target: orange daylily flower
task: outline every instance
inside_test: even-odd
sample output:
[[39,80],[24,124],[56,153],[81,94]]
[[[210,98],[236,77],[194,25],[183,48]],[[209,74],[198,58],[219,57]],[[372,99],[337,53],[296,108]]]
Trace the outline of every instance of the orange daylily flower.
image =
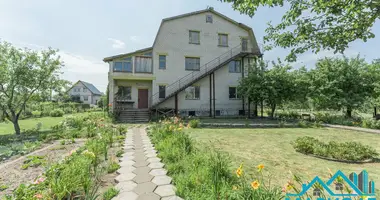
[[260,184],[256,179],[255,181],[251,182],[251,187],[256,190],[257,189],[259,188]]
[[261,172],[262,170],[263,168],[264,170],[264,165],[263,164],[259,164],[257,167],[258,171]]

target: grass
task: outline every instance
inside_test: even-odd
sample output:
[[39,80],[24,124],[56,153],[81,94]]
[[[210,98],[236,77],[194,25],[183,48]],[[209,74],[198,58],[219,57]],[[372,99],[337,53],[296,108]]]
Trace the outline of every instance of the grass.
[[[353,141],[360,142],[373,147],[380,153],[380,135],[345,130],[325,128],[316,129],[312,128],[308,129],[292,128],[284,128],[280,129],[189,129],[188,132],[192,137],[201,142],[210,145],[219,150],[229,153],[233,162],[232,164],[237,167],[243,162],[247,173],[256,171],[256,166],[261,163],[265,165],[265,171],[272,174],[272,183],[282,186],[292,177],[289,172],[302,176],[304,181],[309,181],[317,175],[326,181],[328,177],[328,167],[334,172],[340,170],[347,174],[354,172],[359,172],[365,169],[368,171],[370,179],[374,180],[376,183],[380,183],[380,163],[350,164],[329,161],[309,156],[296,152],[290,143],[298,137],[305,136],[311,136],[323,141],[340,141],[338,142]],[[378,188],[375,193],[380,197],[380,192]]]
[[[63,117],[50,117],[34,118],[19,120],[19,122],[21,130],[26,129],[30,129],[35,128],[38,123],[42,123],[41,130],[42,131],[49,130],[52,126],[56,125],[64,119],[64,115]],[[13,134],[14,130],[13,123],[9,122],[5,123],[6,122],[2,122],[1,124],[0,122],[0,135]],[[80,116],[85,116],[89,114],[89,112],[84,112],[86,113],[81,113],[73,114],[71,115]]]
[[236,118],[200,118],[200,122],[203,123],[230,123],[247,124],[245,123],[254,124],[278,124],[279,122],[279,120],[271,119],[265,119],[267,118],[261,119],[260,118],[254,119]]

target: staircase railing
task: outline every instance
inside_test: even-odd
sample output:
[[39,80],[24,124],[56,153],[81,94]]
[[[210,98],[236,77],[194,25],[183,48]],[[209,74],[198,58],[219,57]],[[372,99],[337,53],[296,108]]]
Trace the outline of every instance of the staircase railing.
[[241,45],[241,44],[237,46],[224,53],[223,54],[200,67],[200,70],[194,71],[175,81],[169,85],[166,86],[165,91],[165,98],[159,98],[159,91],[153,95],[152,96],[150,100],[151,102],[151,107],[153,107],[170,97],[181,90],[182,89],[192,83],[196,80],[218,67],[225,62],[238,55],[245,52],[248,53],[251,49],[247,48],[247,45]]

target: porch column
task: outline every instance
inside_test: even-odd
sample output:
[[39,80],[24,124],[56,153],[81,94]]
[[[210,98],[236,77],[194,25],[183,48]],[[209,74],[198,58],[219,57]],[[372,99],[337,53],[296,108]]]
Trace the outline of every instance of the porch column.
[[178,114],[178,93],[175,93],[175,116],[179,115]]
[[215,102],[215,75],[216,74],[212,73],[213,74],[212,78],[213,76],[213,113],[214,111],[213,115],[214,119],[216,115]]
[[212,117],[212,74],[210,74],[209,77],[210,84],[209,89],[210,92],[209,93],[210,101],[209,99],[210,103],[209,101],[210,106],[209,111],[209,117]]

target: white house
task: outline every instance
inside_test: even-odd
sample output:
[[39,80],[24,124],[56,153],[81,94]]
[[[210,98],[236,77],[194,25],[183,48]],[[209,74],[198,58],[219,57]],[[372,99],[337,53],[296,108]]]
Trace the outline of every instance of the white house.
[[114,110],[123,112],[133,109],[148,109],[157,113],[167,113],[172,112],[185,116],[193,115],[197,116],[244,115],[247,109],[247,102],[237,95],[236,88],[239,83],[239,79],[248,74],[248,65],[256,61],[256,58],[262,55],[255,38],[252,28],[237,22],[210,8],[203,10],[163,19],[153,44],[151,47],[124,54],[104,58],[104,62],[109,63],[109,100]]
[[79,81],[74,84],[68,91],[68,93],[70,96],[78,98],[78,100],[82,101],[83,103],[92,105],[96,105],[98,101],[99,101],[102,94],[93,84],[79,80]]

